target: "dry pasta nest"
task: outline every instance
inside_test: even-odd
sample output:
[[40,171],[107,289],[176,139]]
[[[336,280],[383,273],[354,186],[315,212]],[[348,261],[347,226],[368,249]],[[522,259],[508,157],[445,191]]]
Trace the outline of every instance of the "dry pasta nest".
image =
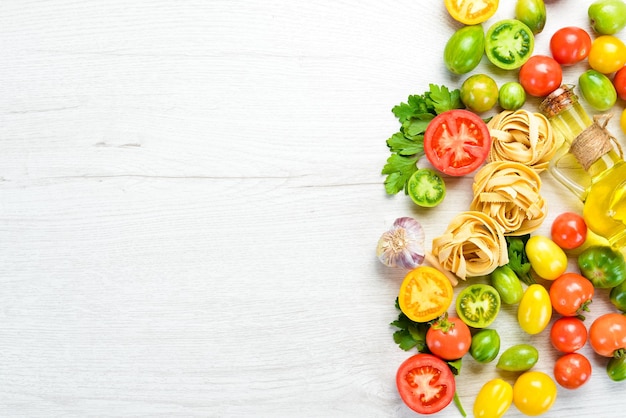
[[532,169],[523,164],[514,162],[492,162],[482,167],[475,175],[473,186],[474,197],[470,205],[470,210],[476,210],[484,213],[498,222],[503,229],[505,235],[523,235],[533,232],[541,226],[547,214],[545,199],[540,195],[541,181],[540,176]]
[[488,122],[492,143],[491,149],[487,161],[512,161],[522,163],[532,168],[539,173],[547,169],[550,160],[555,154],[559,145],[559,140],[546,117],[539,113],[534,113],[524,109],[519,109],[515,111],[504,111],[496,115]]
[[489,274],[498,267],[508,263],[507,245],[502,228],[497,222],[482,212],[476,211],[466,211],[458,214],[454,217],[443,234],[432,241],[432,254],[440,265],[445,269],[452,272],[464,280],[468,277],[480,276]]

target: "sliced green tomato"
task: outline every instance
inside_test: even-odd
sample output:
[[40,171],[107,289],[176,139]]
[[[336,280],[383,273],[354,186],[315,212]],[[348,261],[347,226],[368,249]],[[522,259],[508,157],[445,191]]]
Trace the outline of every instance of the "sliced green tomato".
[[469,326],[475,328],[484,328],[490,325],[496,318],[499,312],[501,305],[501,299],[496,289],[490,285],[482,284],[475,284],[467,287],[460,292],[456,301],[456,310],[459,317]]
[[440,175],[431,169],[419,169],[409,178],[407,192],[415,204],[424,207],[432,207],[436,206],[443,201],[446,193],[445,183]]
[[485,39],[485,52],[489,60],[498,67],[507,70],[515,69],[521,67],[531,56],[534,49],[534,36],[532,30],[526,25],[520,21],[515,19],[507,19],[494,23],[488,30]]

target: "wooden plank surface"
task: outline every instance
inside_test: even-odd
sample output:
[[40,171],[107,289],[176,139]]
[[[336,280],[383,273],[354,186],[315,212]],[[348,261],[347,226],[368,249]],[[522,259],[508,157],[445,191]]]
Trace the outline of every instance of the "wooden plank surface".
[[[472,178],[448,179],[449,197],[435,210],[419,210],[405,196],[386,197],[380,172],[388,155],[385,140],[399,128],[389,109],[432,83],[458,87],[463,79],[446,73],[441,58],[443,45],[456,28],[440,1],[316,1],[304,3],[281,0],[142,1],[6,0],[0,3],[0,206],[0,417],[162,416],[167,417],[413,417],[399,399],[394,382],[396,368],[408,355],[393,343],[394,300],[404,273],[381,266],[374,255],[377,238],[400,216],[414,216],[424,224],[428,240],[440,234],[451,218],[470,203]],[[595,367],[591,382],[576,392],[559,389],[558,400],[547,416],[624,416],[624,385],[608,381],[601,359],[585,349]],[[559,27],[575,24],[587,27],[585,2],[549,1],[546,33],[537,37],[537,52],[548,53],[549,34]],[[516,328],[514,309],[509,307],[496,320],[506,345],[529,341],[541,349],[537,368],[550,373],[556,355],[545,333],[530,338]],[[458,381],[461,398],[469,413],[480,385],[500,373],[467,360]],[[550,215],[539,233],[549,234],[549,223],[561,210],[581,210],[580,203],[547,174],[542,176]],[[503,2],[492,21],[513,16],[513,2]],[[610,308],[604,294],[593,304],[591,318]],[[584,66],[566,69],[566,81],[575,83]],[[453,405],[437,416],[459,417]],[[515,74],[495,73],[499,82],[515,79]],[[625,142],[615,117],[610,128]],[[478,70],[494,72],[484,59]],[[512,407],[507,416],[522,416]]]

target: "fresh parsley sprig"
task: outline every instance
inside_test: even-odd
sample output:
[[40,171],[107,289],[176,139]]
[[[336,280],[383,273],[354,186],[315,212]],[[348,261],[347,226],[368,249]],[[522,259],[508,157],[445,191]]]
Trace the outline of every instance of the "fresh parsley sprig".
[[413,173],[418,170],[417,163],[424,154],[424,133],[429,123],[435,116],[448,110],[456,109],[464,107],[460,99],[460,89],[450,91],[447,87],[429,84],[429,90],[420,95],[410,95],[405,103],[400,103],[392,108],[392,112],[400,122],[401,126],[398,132],[392,135],[386,142],[391,154],[382,170],[381,174],[386,175],[384,183],[387,194],[396,194],[402,190],[408,195],[407,183]]

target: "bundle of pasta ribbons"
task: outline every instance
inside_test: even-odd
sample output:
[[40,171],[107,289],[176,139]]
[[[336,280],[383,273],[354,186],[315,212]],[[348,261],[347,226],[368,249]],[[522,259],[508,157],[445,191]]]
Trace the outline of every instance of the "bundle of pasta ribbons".
[[502,227],[493,219],[481,211],[466,211],[458,214],[454,217],[443,234],[433,240],[432,254],[443,269],[450,271],[463,280],[469,277],[489,274],[499,266],[508,263],[507,245]]
[[515,162],[500,161],[490,163],[482,167],[474,177],[473,189],[474,197],[470,205],[470,210],[480,211],[495,219],[502,227],[505,235],[524,235],[534,231],[540,227],[547,214],[545,201],[540,193],[541,180],[536,171],[521,163]]
[[519,109],[515,111],[504,111],[494,116],[487,124],[492,138],[492,145],[488,157],[488,161],[515,161],[532,168],[539,173],[547,169],[550,160],[555,154],[561,141],[552,128],[547,118],[540,113],[534,113],[524,109]]

